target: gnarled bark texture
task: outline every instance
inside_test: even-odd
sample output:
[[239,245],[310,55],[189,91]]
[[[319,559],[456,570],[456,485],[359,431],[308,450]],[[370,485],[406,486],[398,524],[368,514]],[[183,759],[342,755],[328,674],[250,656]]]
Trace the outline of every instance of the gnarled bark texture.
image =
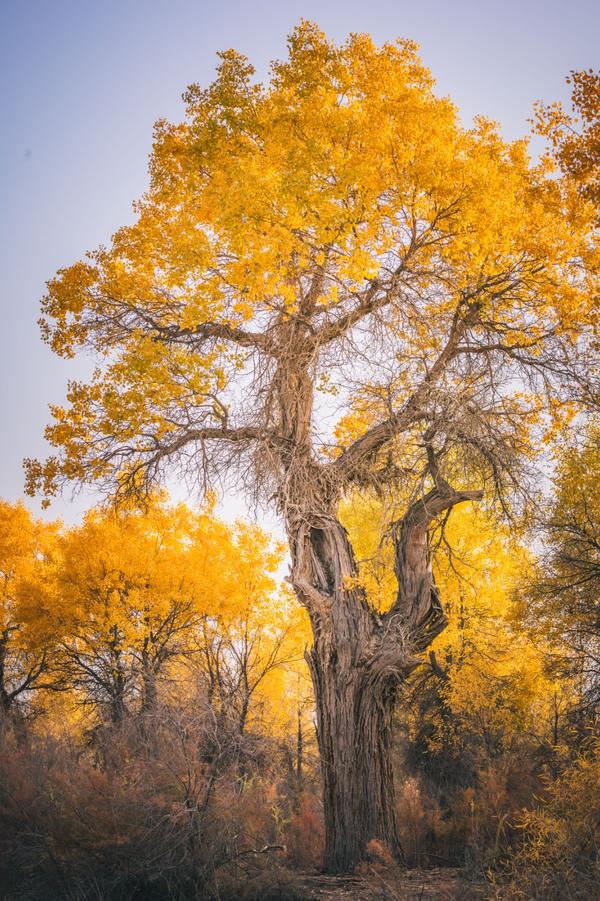
[[370,608],[360,588],[354,587],[357,569],[347,534],[335,515],[307,510],[288,519],[293,562],[292,579],[299,599],[309,610],[315,642],[307,656],[315,692],[318,736],[324,786],[324,807],[326,832],[325,869],[330,872],[348,872],[365,856],[367,844],[372,838],[384,842],[398,859],[402,856],[396,821],[391,753],[392,737],[392,718],[398,687],[419,662],[418,654],[445,628],[446,620],[432,576],[427,530],[435,516],[459,502],[480,497],[480,492],[456,492],[442,482],[409,509],[403,519],[393,525],[399,595],[390,609],[382,615]]
[[[372,428],[333,463],[317,463],[312,444],[313,365],[319,342],[298,319],[282,324],[279,331],[280,353],[272,384],[272,401],[279,432],[286,439],[272,445],[279,500],[285,518],[292,558],[292,582],[298,598],[310,614],[314,645],[307,655],[315,693],[318,739],[322,769],[326,841],[325,868],[330,872],[348,872],[365,856],[369,840],[383,841],[397,858],[402,858],[396,821],[391,754],[393,712],[399,686],[419,663],[419,655],[444,628],[446,621],[432,574],[428,534],[432,521],[458,503],[481,497],[481,491],[456,491],[440,476],[429,430],[424,437],[432,489],[411,505],[400,520],[392,524],[399,595],[383,615],[372,608],[359,585],[357,567],[348,535],[336,515],[339,499],[405,420],[410,422],[427,387],[423,385],[401,413]],[[427,378],[433,379],[453,347],[450,341]]]

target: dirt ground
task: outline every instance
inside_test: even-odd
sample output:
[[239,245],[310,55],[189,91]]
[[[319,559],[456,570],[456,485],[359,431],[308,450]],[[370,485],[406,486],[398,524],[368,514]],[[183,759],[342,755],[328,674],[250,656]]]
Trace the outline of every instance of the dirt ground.
[[365,876],[328,876],[318,875],[304,876],[300,883],[307,899],[338,901],[456,901],[482,901],[486,895],[484,887],[466,882],[460,870],[447,868],[436,868],[427,870],[411,870],[392,876],[375,872]]

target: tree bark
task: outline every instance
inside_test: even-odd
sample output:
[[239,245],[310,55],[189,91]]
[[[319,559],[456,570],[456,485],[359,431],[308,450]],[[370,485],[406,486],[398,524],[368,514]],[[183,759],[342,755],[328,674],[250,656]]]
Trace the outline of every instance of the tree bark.
[[325,870],[333,873],[351,871],[365,855],[369,842],[374,839],[384,843],[398,860],[402,857],[396,821],[393,778],[391,762],[392,732],[392,716],[396,693],[396,679],[392,676],[375,685],[370,684],[364,665],[350,659],[340,665],[343,650],[331,642],[327,648],[315,642],[309,661],[315,692],[317,715],[317,731],[322,769],[326,843],[325,850]]
[[26,746],[28,742],[28,737],[25,719],[17,707],[16,698],[17,692],[9,692],[6,686],[6,673],[8,632],[0,636],[0,745],[10,732],[19,746]]
[[109,646],[110,660],[109,705],[111,725],[117,728],[121,726],[127,713],[126,700],[127,679],[122,649],[123,638],[115,624],[112,628],[112,639]]
[[391,761],[392,715],[400,671],[398,667],[380,666],[387,659],[381,652],[383,629],[381,621],[368,606],[361,590],[351,585],[357,574],[351,547],[344,529],[333,517],[319,517],[312,526],[300,524],[292,541],[294,585],[312,620],[314,644],[307,656],[314,688],[317,717],[317,734],[322,766],[326,842],[325,869],[329,872],[345,872],[352,869],[364,856],[368,842],[374,838],[385,843],[397,858],[401,855],[395,816]]
[[421,500],[412,505],[401,521],[393,526],[399,594],[387,612],[380,614],[371,608],[356,581],[357,569],[349,539],[341,523],[332,514],[305,512],[287,519],[292,553],[292,581],[297,594],[309,613],[313,632],[313,647],[307,655],[315,694],[318,741],[322,766],[325,827],[325,870],[334,873],[349,872],[366,856],[370,840],[382,841],[397,860],[402,858],[396,818],[392,759],[392,719],[399,686],[421,661],[419,655],[445,627],[446,620],[432,575],[428,528],[433,518],[461,501],[478,498],[481,492],[456,492],[444,484],[433,489]]
[[296,784],[297,796],[300,797],[303,791],[304,783],[303,770],[304,748],[304,740],[302,724],[302,713],[300,705],[297,711],[297,729],[296,752]]
[[140,711],[143,717],[152,716],[156,711],[158,704],[157,675],[157,669],[155,661],[146,650],[142,650],[142,692],[141,707]]

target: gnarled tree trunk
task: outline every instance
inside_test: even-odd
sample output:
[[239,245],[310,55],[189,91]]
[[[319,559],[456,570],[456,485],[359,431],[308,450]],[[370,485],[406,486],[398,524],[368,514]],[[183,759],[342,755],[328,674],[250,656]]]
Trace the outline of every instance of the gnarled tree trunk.
[[[419,655],[445,627],[446,621],[432,575],[428,531],[434,519],[458,503],[482,497],[479,491],[455,491],[440,475],[433,446],[434,430],[428,429],[424,436],[428,474],[434,487],[411,505],[400,520],[392,525],[399,593],[385,614],[372,609],[357,580],[358,571],[349,539],[336,513],[340,496],[351,486],[353,479],[393,434],[401,417],[397,416],[371,430],[330,465],[316,462],[312,448],[313,361],[318,345],[302,320],[290,319],[280,330],[281,351],[273,383],[279,414],[279,427],[285,441],[273,447],[279,499],[285,519],[292,559],[292,582],[298,598],[310,615],[314,644],[307,656],[315,694],[318,739],[322,768],[326,843],[325,867],[328,872],[347,872],[365,857],[370,840],[383,842],[394,856],[402,858],[396,820],[392,766],[392,718],[399,686],[420,662]],[[403,415],[410,417],[412,408],[408,404]]]
[[360,656],[349,653],[345,639],[329,635],[322,640],[317,639],[309,655],[317,708],[317,728],[323,778],[325,823],[326,831],[325,868],[333,873],[349,871],[363,858],[369,841],[373,838],[383,842],[397,858],[402,857],[395,817],[394,787],[391,763],[392,716],[398,680],[394,672],[379,678],[370,678],[370,664]]
[[299,599],[307,608],[313,628],[314,644],[307,656],[315,693],[318,738],[324,786],[324,806],[326,839],[325,867],[328,872],[348,872],[364,857],[370,840],[382,841],[399,860],[402,855],[397,829],[392,768],[392,718],[399,685],[419,663],[418,656],[444,628],[446,621],[433,580],[428,542],[428,528],[435,515],[459,502],[481,496],[479,492],[456,492],[442,483],[411,507],[393,529],[399,595],[387,613],[379,614],[369,606],[360,587],[356,586],[357,569],[347,534],[335,516],[306,510],[287,519],[293,562],[292,580]]

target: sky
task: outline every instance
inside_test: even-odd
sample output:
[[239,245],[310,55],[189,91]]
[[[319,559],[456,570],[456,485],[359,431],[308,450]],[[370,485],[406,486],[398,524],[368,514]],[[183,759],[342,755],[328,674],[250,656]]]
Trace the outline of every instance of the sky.
[[[338,0],[332,2],[305,0],[254,0],[250,2],[177,0],[0,0],[0,305],[0,497],[13,501],[23,497],[22,458],[46,456],[43,429],[49,418],[48,403],[62,403],[68,379],[85,376],[93,362],[57,359],[41,341],[37,321],[46,281],[62,266],[67,266],[98,245],[107,244],[118,227],[132,220],[131,203],[145,191],[153,122],[162,117],[177,121],[183,113],[182,92],[192,81],[206,86],[213,79],[217,51],[233,47],[249,56],[261,78],[266,77],[270,60],[284,57],[286,36],[301,18],[314,19],[329,36],[341,41],[351,32],[369,32],[377,42],[403,37],[418,41],[424,61],[436,79],[439,93],[453,98],[466,125],[479,113],[498,121],[507,139],[525,135],[534,101],[566,99],[565,77],[570,70],[600,66],[600,3],[596,0],[509,0],[420,0]],[[94,498],[84,494],[59,498],[47,514],[75,522]],[[241,497],[226,500],[224,514],[245,513]],[[40,504],[27,498],[27,504],[38,513]]]

